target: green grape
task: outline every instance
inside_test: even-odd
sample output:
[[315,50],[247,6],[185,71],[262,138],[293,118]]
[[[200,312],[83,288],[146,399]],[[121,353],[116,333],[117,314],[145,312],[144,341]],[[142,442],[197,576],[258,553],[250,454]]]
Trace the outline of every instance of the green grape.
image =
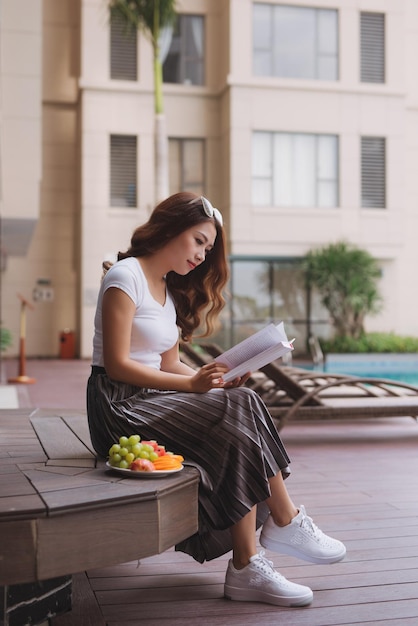
[[128,449],[125,447],[121,447],[120,452],[119,450],[119,454],[123,457],[125,457],[128,453]]
[[140,436],[138,435],[131,435],[128,440],[129,444],[129,445],[134,446],[134,445],[139,443],[140,441]]
[[134,454],[131,452],[129,452],[125,457],[126,462],[130,465],[135,458]]
[[122,459],[119,464],[119,468],[126,469],[130,468],[129,467],[129,463],[124,459]]
[[139,458],[148,459],[149,461],[150,456],[150,452],[146,450],[141,450],[141,452],[139,454]]
[[159,458],[159,455],[154,451],[155,452],[150,452],[149,455],[149,460],[152,461],[157,460],[155,459]]
[[122,459],[121,455],[118,453],[111,455],[110,460],[110,461],[112,465],[115,463],[119,463]]
[[137,458],[142,449],[142,444],[138,443],[133,446],[132,447],[131,451],[135,456],[135,458]]
[[121,436],[119,440],[119,444],[123,447],[127,447],[125,446],[128,445],[128,441],[129,441],[128,437],[124,436]]
[[142,444],[143,450],[145,450],[150,453],[153,452],[154,452],[154,447],[149,444]]
[[111,455],[120,451],[120,447],[122,447],[118,444],[116,443],[114,444],[113,444],[109,451],[109,455]]

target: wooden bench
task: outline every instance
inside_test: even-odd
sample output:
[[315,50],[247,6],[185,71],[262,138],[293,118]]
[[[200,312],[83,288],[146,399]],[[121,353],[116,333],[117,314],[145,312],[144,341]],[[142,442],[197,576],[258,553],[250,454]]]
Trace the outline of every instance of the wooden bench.
[[197,505],[199,476],[197,469],[185,467],[182,472],[166,478],[138,479],[124,477],[107,469],[103,460],[97,458],[92,447],[85,414],[71,411],[17,409],[13,410],[2,409],[0,413],[0,571],[0,585],[5,586],[45,580],[94,568],[121,563],[160,553],[196,532],[198,525]]

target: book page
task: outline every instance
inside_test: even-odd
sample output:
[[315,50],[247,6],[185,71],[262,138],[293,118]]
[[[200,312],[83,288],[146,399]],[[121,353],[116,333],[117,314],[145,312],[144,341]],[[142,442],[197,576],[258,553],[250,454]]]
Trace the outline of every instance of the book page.
[[228,366],[231,370],[222,377],[227,382],[236,377],[263,366],[293,349],[292,344],[288,342],[282,321],[277,326],[270,324],[266,327],[238,344],[217,357],[215,360]]
[[259,369],[277,359],[281,357],[288,352],[293,350],[293,345],[289,342],[281,342],[258,354],[224,374],[223,377],[224,382],[229,382],[235,378],[240,377],[248,373]]

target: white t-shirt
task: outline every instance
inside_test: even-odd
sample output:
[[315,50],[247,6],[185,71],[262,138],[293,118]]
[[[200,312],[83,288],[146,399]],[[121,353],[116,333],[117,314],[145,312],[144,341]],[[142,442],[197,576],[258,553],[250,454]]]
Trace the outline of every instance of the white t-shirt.
[[166,301],[163,306],[153,298],[149,290],[147,281],[138,260],[132,256],[114,264],[104,276],[99,293],[95,318],[95,332],[93,342],[93,365],[103,366],[102,304],[103,294],[108,288],[113,287],[121,289],[132,299],[136,308],[132,325],[130,352],[130,357],[143,364],[157,369],[161,368],[161,354],[171,348],[177,342],[179,335],[176,323],[176,313],[174,303],[167,289]]

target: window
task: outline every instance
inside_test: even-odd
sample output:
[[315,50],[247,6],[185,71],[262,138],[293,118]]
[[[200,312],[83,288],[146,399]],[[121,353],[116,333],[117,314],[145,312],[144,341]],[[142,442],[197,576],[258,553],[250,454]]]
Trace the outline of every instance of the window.
[[385,19],[384,14],[363,12],[360,15],[360,24],[361,66],[360,70],[361,74],[361,82],[372,83],[385,83]]
[[338,207],[338,138],[334,135],[318,135],[312,134],[255,132],[253,136],[252,157],[252,201],[255,206],[312,207]]
[[361,204],[362,208],[385,208],[386,204],[386,184],[385,180],[386,162],[386,145],[385,138],[377,137],[361,137],[361,191],[362,195]]
[[228,290],[231,295],[229,299],[229,310],[222,314],[222,329],[214,341],[227,348],[244,339],[272,322],[277,323],[283,321],[289,338],[293,336],[297,338],[296,347],[298,351],[304,352],[308,338],[312,333],[327,337],[332,331],[330,327],[329,316],[319,299],[307,290],[301,266],[301,258],[286,259],[267,257],[232,256],[230,260],[231,276]]
[[253,66],[255,75],[326,80],[338,80],[338,14],[337,10],[295,7],[284,5],[254,3],[253,10]]
[[200,139],[169,139],[169,148],[170,194],[182,191],[190,191],[200,195],[204,194],[204,141]]
[[110,205],[113,207],[137,207],[137,137],[125,135],[110,135]]
[[111,79],[137,81],[137,31],[127,31],[126,26],[121,18],[112,16],[110,23],[110,75]]
[[[163,67],[163,80],[167,83],[179,83],[197,85],[204,85],[204,19],[202,16],[186,15],[179,15],[173,32],[163,38],[162,43],[162,56],[164,60]],[[164,52],[164,47],[168,48],[168,52]]]
[[229,258],[230,274],[228,306],[221,313],[221,326],[211,339],[225,350],[248,337],[272,322],[277,323],[283,320],[288,337],[296,337],[296,351],[303,354],[307,348],[308,338],[312,335],[328,338],[332,336],[333,331],[328,312],[322,303],[319,294],[314,290],[307,290],[300,258],[286,258],[262,256],[251,257],[243,255],[233,255]]

